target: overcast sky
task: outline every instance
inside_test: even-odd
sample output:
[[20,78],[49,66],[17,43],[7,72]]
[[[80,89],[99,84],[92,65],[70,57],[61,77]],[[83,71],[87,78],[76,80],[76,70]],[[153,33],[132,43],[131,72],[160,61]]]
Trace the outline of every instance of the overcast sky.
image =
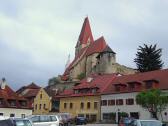
[[163,54],[162,59],[164,62],[164,68],[167,68],[168,64],[168,0],[117,0],[66,0],[0,0],[0,74],[0,78],[5,77],[8,83],[12,88],[17,89],[24,85],[30,84],[32,81],[42,86],[46,86],[49,78],[56,76],[64,72],[66,62],[69,54],[71,55],[71,62],[74,57],[74,51],[77,40],[85,17],[88,15],[93,33],[94,39],[96,39],[103,35],[106,41],[117,54],[117,62],[130,67],[136,68],[134,61],[133,63],[138,46],[144,43],[149,44],[157,44],[159,48],[163,49]]

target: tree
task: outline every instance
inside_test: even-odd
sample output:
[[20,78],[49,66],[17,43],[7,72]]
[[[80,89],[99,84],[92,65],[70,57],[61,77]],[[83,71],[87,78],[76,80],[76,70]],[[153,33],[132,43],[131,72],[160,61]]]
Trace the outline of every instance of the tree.
[[81,73],[76,77],[80,80],[81,80],[85,78],[86,76],[86,74],[82,72],[83,73]]
[[154,45],[149,45],[149,46],[145,44],[144,43],[144,47],[140,46],[139,47],[137,52],[136,57],[134,60],[134,61],[136,64],[137,68],[140,72],[144,72],[156,70],[161,69],[163,65],[163,63],[161,59],[162,54],[162,50],[161,48],[157,49],[157,45],[156,44]]
[[160,115],[162,118],[162,114],[161,113],[165,110],[168,105],[168,99],[167,94],[158,89],[152,89],[150,90],[141,92],[136,96],[136,100],[137,104],[138,104],[143,107],[143,108],[147,110],[151,113],[154,118],[158,119],[158,115]]
[[54,78],[50,78],[48,81],[48,85],[55,85],[59,83],[60,82],[58,77],[52,77]]

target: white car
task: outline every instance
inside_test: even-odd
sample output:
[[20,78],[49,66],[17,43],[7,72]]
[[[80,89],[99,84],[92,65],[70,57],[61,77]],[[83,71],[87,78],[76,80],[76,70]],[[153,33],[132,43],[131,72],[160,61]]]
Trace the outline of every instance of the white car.
[[34,126],[59,126],[59,120],[55,117],[57,116],[51,115],[34,115],[28,118],[33,122]]
[[128,125],[131,126],[162,126],[162,123],[158,120],[132,120],[130,124]]

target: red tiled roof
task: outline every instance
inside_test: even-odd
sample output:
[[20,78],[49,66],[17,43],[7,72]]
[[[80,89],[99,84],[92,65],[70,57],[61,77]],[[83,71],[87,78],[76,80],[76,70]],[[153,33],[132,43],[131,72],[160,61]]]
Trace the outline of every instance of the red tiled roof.
[[[120,84],[124,84],[128,85],[128,83],[135,82],[137,82],[139,84],[144,84],[144,81],[149,80],[154,80],[158,81],[159,85],[159,88],[162,89],[168,89],[168,78],[167,80],[168,74],[168,69],[163,69],[165,70],[157,70],[148,72],[140,73],[133,74],[129,75],[125,75],[116,77],[112,82],[105,90],[103,93],[104,94],[115,93],[119,93],[115,91],[115,86],[113,85]],[[124,91],[122,92],[131,92],[128,89]]]
[[[20,96],[16,93],[7,85],[6,84],[5,89],[1,89],[0,87],[0,98],[3,99],[4,103],[4,104],[0,106],[1,107],[13,107],[9,105],[8,100],[16,100],[17,104],[16,103],[16,108],[21,108],[21,107],[18,102],[21,101],[27,101],[24,97]],[[26,108],[30,108],[27,106],[23,107]]]
[[92,54],[95,53],[99,53],[103,51],[107,46],[107,45],[103,36],[101,37],[91,44],[88,48],[86,52],[86,54],[87,56]]
[[37,94],[40,89],[27,89],[27,92],[22,96],[26,98],[32,97],[36,97]]
[[27,86],[24,86],[20,88],[15,92],[18,94],[22,94],[22,92],[28,89],[40,89],[41,87],[37,85],[33,82]]
[[80,42],[80,44],[87,44],[89,38],[90,38],[90,42],[93,42],[94,41],[91,29],[88,17],[86,17],[83,24],[81,32],[78,39],[78,42]]
[[32,82],[32,83],[27,86],[26,87],[26,88],[31,89],[40,89],[41,87]]
[[83,57],[88,56],[95,53],[99,53],[103,51],[108,45],[107,45],[103,36],[101,37],[87,47],[86,47],[82,49],[81,50],[80,52],[75,58],[65,71],[62,78],[64,79],[67,74],[68,76],[69,72],[74,65],[80,61]]
[[[87,81],[88,77],[84,79],[82,80],[81,80],[80,84],[74,87],[72,91],[72,89],[70,90],[66,90],[61,94],[59,95],[63,97],[66,96],[64,97],[69,96],[73,97],[76,96],[82,96],[86,95],[89,96],[93,95],[97,95],[102,92],[103,92],[106,87],[110,84],[111,84],[111,83],[116,76],[116,74],[105,74],[101,75],[93,74],[95,75],[90,75],[89,78],[91,78],[93,79],[89,82]],[[95,93],[93,93],[89,92],[84,94],[74,94],[73,90],[82,89],[94,89],[92,88],[96,88],[99,90]]]

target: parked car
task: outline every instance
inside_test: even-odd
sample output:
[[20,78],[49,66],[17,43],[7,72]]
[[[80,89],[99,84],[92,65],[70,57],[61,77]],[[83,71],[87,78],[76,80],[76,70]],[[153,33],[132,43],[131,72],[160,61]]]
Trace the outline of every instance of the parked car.
[[72,123],[74,122],[74,118],[72,118],[71,114],[67,113],[61,113],[57,114],[60,118],[62,121],[64,126],[68,126]]
[[28,118],[33,122],[34,126],[59,126],[59,122],[55,115],[34,115]]
[[0,120],[0,126],[33,126],[33,125],[30,120],[21,118],[8,118],[10,119]]
[[163,126],[166,124],[162,124],[159,120],[132,120],[130,124],[128,125],[131,126]]
[[76,123],[76,125],[80,125],[85,124],[86,126],[87,122],[87,119],[84,117],[76,117],[75,121]]
[[59,126],[64,126],[63,120],[61,116],[59,115],[55,115],[59,123]]

